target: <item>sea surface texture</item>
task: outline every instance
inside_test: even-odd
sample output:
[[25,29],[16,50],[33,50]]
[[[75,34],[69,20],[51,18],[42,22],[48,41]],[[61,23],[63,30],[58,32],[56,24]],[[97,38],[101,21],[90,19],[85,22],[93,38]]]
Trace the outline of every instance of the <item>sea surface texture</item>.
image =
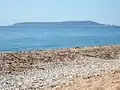
[[7,26],[5,27],[0,27],[0,51],[15,51],[32,50],[50,49],[64,48],[75,47],[96,46],[101,45],[119,44],[120,44],[120,28],[112,27],[69,27],[71,26],[65,27],[54,27],[56,26],[47,27],[43,26],[45,27],[31,26],[27,27],[23,26]]

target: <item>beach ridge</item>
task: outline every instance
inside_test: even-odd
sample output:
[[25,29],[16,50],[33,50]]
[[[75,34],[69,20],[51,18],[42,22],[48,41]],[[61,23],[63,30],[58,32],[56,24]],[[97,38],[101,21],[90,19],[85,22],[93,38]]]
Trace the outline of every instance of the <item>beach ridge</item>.
[[120,45],[113,45],[109,46],[91,47],[80,48],[78,47],[74,48],[70,48],[53,50],[33,51],[20,52],[8,53],[1,53],[0,58],[0,82],[2,82],[2,84],[0,84],[0,88],[8,89],[12,88],[15,89],[17,88],[22,89],[35,90],[33,89],[39,90],[51,88],[53,89],[60,85],[63,85],[62,80],[68,81],[70,79],[78,77],[79,78],[85,79],[89,79],[93,77],[97,77],[102,76],[105,74],[112,74],[119,73],[120,69]]

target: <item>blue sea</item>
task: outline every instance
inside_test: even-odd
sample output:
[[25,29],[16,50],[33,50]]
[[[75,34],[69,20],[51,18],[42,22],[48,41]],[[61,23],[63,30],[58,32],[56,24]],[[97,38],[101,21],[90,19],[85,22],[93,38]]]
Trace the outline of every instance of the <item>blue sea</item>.
[[32,27],[0,27],[0,51],[14,51],[33,50],[54,49],[63,48],[78,47],[95,46],[103,45],[120,44],[120,28],[91,28],[73,27],[74,28],[68,27]]

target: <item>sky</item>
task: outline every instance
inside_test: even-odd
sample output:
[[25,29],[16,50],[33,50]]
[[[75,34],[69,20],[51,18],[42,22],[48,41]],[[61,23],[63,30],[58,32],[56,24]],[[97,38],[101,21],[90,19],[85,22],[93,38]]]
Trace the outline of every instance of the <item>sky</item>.
[[23,22],[48,22],[65,21],[82,21],[86,20],[100,22],[98,23],[111,24],[120,25],[120,0],[0,0],[0,25],[10,25],[14,23]]

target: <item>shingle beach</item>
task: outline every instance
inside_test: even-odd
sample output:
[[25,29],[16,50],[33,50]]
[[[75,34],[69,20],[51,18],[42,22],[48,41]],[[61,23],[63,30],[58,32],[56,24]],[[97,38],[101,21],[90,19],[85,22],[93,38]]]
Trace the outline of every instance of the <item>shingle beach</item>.
[[[80,47],[72,48],[52,50],[30,51],[9,53],[3,52],[0,53],[0,90],[115,90],[119,90],[120,80],[118,83],[117,81],[117,86],[113,89],[111,89],[105,85],[101,85],[102,79],[106,85],[105,80],[111,83],[109,80],[119,80],[120,64],[120,45],[115,45],[111,46],[105,46],[78,48]],[[114,77],[116,77],[119,79],[110,79]],[[95,81],[96,82],[98,83],[96,85]],[[107,79],[104,77],[108,77]],[[96,86],[98,87],[94,87],[94,85]],[[85,83],[88,82],[90,83]]]

